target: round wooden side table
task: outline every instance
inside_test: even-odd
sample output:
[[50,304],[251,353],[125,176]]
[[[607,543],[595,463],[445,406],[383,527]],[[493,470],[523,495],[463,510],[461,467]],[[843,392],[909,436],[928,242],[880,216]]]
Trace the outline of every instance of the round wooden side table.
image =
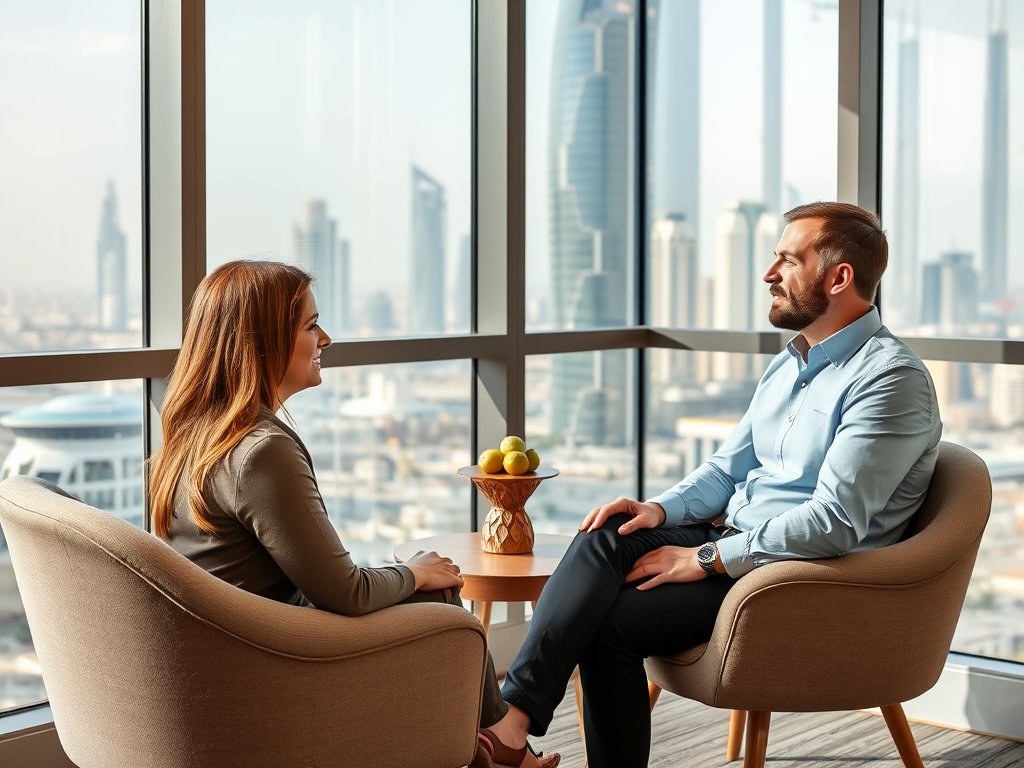
[[546,582],[557,566],[572,540],[571,535],[537,534],[532,552],[523,554],[507,555],[489,553],[481,550],[480,533],[468,532],[430,537],[407,542],[396,547],[394,554],[396,561],[403,562],[420,551],[434,551],[453,560],[460,568],[465,584],[461,591],[462,598],[480,604],[481,610],[478,615],[485,630],[489,632],[492,603],[497,602],[530,602],[535,605]]

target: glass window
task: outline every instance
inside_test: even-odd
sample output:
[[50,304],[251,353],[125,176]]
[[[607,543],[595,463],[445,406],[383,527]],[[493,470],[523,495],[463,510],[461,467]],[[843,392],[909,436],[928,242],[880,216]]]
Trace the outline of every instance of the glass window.
[[732,432],[746,411],[758,382],[773,356],[715,352],[693,352],[650,348],[647,352],[647,402],[645,432],[645,498],[651,498],[672,487],[710,457]]
[[141,345],[142,196],[140,3],[136,0],[113,0],[100,4],[61,0],[33,3],[0,0],[0,173],[0,224],[3,278],[0,284],[0,354],[58,350],[136,347]]
[[321,386],[294,395],[286,405],[312,458],[319,487],[331,520],[357,563],[376,566],[393,561],[394,548],[404,541],[470,529],[470,483],[456,471],[475,462],[470,453],[471,436],[470,415],[471,367],[468,361],[442,362],[325,369]]
[[1022,80],[1011,75],[1024,34],[1024,2],[968,3],[947,0],[915,4],[903,0],[885,3],[883,67],[883,215],[890,242],[890,262],[881,289],[886,324],[896,332],[920,335],[1024,337],[1024,260],[1010,256],[1024,249],[1024,197],[1024,133],[1010,128],[1024,101]]
[[745,330],[768,329],[769,292],[761,279],[784,227],[781,215],[796,205],[819,200],[835,200],[837,182],[838,5],[787,0],[664,0],[650,6],[647,24],[648,54],[647,95],[648,144],[648,313],[650,325]]
[[542,464],[559,470],[559,476],[540,484],[527,506],[536,533],[574,534],[585,515],[595,507],[621,496],[635,497],[637,488],[635,427],[636,397],[634,391],[635,353],[631,350],[602,351],[526,357],[526,445],[538,451]]
[[322,326],[336,339],[362,336],[429,335],[470,331],[471,89],[471,3],[467,0],[312,1],[301,4],[261,3],[257,13],[249,0],[210,0],[206,5],[208,266],[243,257],[270,258],[298,264],[315,275]]
[[[139,381],[0,388],[0,478],[16,474],[31,474],[57,484],[61,476],[68,478],[61,487],[87,504],[108,511],[140,527],[143,523],[144,509],[142,475],[114,480],[112,468],[127,457],[138,457],[142,451],[142,387]],[[0,531],[0,711],[41,701],[46,698],[38,662],[15,579],[6,540]],[[98,468],[104,482],[77,483],[75,466]]]
[[634,280],[633,237],[635,14],[632,3],[615,0],[562,0],[527,0],[527,60],[526,211],[528,330],[593,328],[633,324],[635,315],[630,286]]
[[943,439],[970,448],[986,462],[993,480],[993,503],[991,515],[981,543],[978,558],[952,646],[953,651],[1024,661],[1024,449],[1024,366],[927,361],[935,384],[943,425]]

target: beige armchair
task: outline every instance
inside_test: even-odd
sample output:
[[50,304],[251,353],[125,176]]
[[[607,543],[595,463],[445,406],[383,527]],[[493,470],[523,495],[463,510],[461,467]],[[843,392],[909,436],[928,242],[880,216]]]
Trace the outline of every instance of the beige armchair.
[[647,659],[648,678],[654,685],[714,707],[734,709],[727,758],[737,758],[745,720],[748,720],[744,768],[764,768],[771,711],[834,711],[880,707],[904,763],[912,768],[923,765],[900,704],[931,689],[943,669],[990,511],[992,490],[987,467],[971,450],[949,443],[941,443],[938,461],[925,504],[915,516],[903,541],[889,547],[828,560],[783,562],[761,567],[742,578],[729,594],[720,611],[710,642],[674,657]]
[[474,756],[487,640],[479,621],[458,607],[439,604],[397,606],[362,617],[348,617],[277,603],[240,590],[203,571],[156,538],[119,519],[78,502],[36,478],[14,477],[0,483],[0,518],[40,662],[59,738],[70,759],[83,768],[103,767],[314,766],[432,766],[451,768],[468,764]]

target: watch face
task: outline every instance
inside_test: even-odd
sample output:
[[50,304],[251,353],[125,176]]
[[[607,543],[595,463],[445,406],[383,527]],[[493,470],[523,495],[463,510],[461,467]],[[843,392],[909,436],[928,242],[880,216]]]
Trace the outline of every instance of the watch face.
[[716,549],[709,543],[702,546],[697,553],[698,562],[702,565],[713,565],[715,559]]

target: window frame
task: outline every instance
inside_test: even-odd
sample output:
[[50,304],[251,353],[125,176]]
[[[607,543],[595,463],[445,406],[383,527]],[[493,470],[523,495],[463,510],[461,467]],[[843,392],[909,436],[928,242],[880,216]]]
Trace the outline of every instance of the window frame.
[[[637,496],[643,497],[644,475],[645,350],[652,348],[765,354],[779,353],[792,334],[785,332],[648,327],[643,279],[637,280],[635,326],[595,330],[526,332],[526,0],[470,0],[472,36],[472,93],[471,332],[462,335],[338,341],[322,353],[324,368],[464,359],[472,360],[472,454],[508,435],[525,432],[525,368],[527,356],[632,348],[636,353],[635,421]],[[191,297],[206,271],[205,0],[142,0],[143,78],[143,349],[0,356],[0,387],[126,379],[144,379],[144,442],[147,458],[159,445],[157,420],[165,383],[180,347],[183,321]],[[881,147],[882,0],[839,0],[838,199],[880,211]],[[636,275],[647,275],[646,134],[646,23],[635,24],[637,60],[635,180],[634,255]],[[1024,365],[1024,340],[941,337],[902,338],[922,359]],[[499,669],[508,663],[526,630],[523,610],[510,606],[509,621],[494,627],[490,638]],[[1024,686],[1024,664],[952,653],[947,665],[988,673]],[[469,509],[471,529],[477,531],[482,498],[476,493]],[[635,0],[636,18],[647,19],[647,0]]]

